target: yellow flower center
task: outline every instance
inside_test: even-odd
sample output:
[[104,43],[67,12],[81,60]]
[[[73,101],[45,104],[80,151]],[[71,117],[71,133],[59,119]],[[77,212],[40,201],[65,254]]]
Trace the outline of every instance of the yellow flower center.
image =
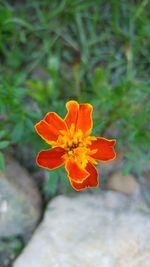
[[77,161],[79,165],[83,168],[85,168],[88,162],[89,161],[94,164],[97,164],[96,160],[90,156],[96,152],[96,150],[91,150],[86,146],[90,145],[92,140],[96,140],[96,138],[94,137],[89,136],[85,136],[81,130],[80,129],[76,130],[74,124],[72,124],[70,129],[67,131],[60,131],[60,133],[61,133],[56,141],[51,142],[52,147],[56,147],[58,146],[64,148],[67,152],[68,153],[64,156],[66,160],[71,157],[72,158]]

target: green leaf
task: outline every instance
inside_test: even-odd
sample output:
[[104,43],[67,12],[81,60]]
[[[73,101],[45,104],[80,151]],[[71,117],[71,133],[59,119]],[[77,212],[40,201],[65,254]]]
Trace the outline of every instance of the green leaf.
[[125,175],[129,174],[130,170],[131,172],[132,167],[132,163],[128,161],[128,162],[123,165],[122,169],[123,175]]
[[6,135],[6,131],[5,130],[1,130],[3,131],[0,131],[0,139],[4,137]]
[[60,190],[64,193],[66,193],[67,189],[68,187],[69,189],[69,180],[66,175],[66,172],[64,168],[62,169],[61,167],[59,170],[59,175],[60,179],[61,187],[62,190]]
[[26,118],[25,123],[26,127],[27,125],[28,130],[32,131],[32,132],[36,131],[34,129],[34,125],[32,120],[28,118]]
[[20,141],[21,138],[24,132],[24,122],[20,122],[18,123],[17,123],[13,130],[11,134],[12,140],[13,142],[17,142]]
[[2,152],[0,152],[0,169],[1,171],[5,171],[5,160],[4,156]]
[[102,130],[104,125],[101,123],[100,122],[97,126],[96,124],[92,131],[92,134],[96,134],[96,133],[101,131]]
[[10,143],[9,141],[0,141],[0,149],[3,149],[7,147]]
[[28,29],[29,30],[33,30],[33,26],[26,21],[22,19],[16,17],[12,17],[14,18],[11,18],[5,21],[6,25],[8,23],[13,24],[13,23],[17,25],[17,24]]
[[48,198],[55,194],[56,193],[58,184],[59,176],[57,172],[57,170],[55,170],[50,172],[46,171],[45,173],[46,175],[46,180],[44,184],[43,190],[46,198]]

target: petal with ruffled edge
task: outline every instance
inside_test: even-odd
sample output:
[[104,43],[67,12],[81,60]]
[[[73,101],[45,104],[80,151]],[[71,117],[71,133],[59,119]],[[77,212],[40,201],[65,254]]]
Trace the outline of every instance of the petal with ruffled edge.
[[66,150],[60,147],[56,147],[54,148],[40,151],[38,155],[37,154],[36,163],[41,167],[46,168],[50,170],[57,168],[61,166],[65,163],[65,159],[62,157],[66,154]]
[[83,180],[87,178],[89,174],[89,172],[79,166],[78,162],[73,159],[72,160],[71,158],[67,160],[66,164],[65,168],[66,166],[66,170],[68,174],[69,179],[72,181],[78,182],[79,183],[83,182]]
[[80,104],[79,106],[78,119],[76,125],[76,130],[81,129],[83,133],[83,134],[88,135],[89,135],[91,131],[93,126],[92,115],[93,108],[92,105],[88,104]]
[[92,115],[93,108],[92,105],[88,104],[81,104],[79,105],[77,101],[68,101],[66,105],[68,112],[64,120],[66,123],[69,129],[73,123],[75,126],[75,130],[77,131],[78,129],[82,130],[83,134],[88,135],[89,135],[91,131],[93,126]]
[[91,149],[89,150],[96,150],[97,148],[97,151],[93,154],[90,156],[98,160],[103,161],[113,160],[116,156],[115,149],[114,151],[114,146],[116,142],[116,140],[115,139],[111,140],[109,140],[104,138],[98,137],[100,138],[96,138],[96,140],[91,141],[91,144],[87,147]]
[[99,184],[98,179],[98,172],[96,168],[90,163],[88,163],[86,169],[89,173],[89,175],[82,183],[78,183],[72,180],[70,180],[71,184],[74,189],[78,191],[81,190],[85,189],[89,187],[98,187]]
[[54,112],[48,112],[45,117],[39,122],[35,125],[35,128],[38,134],[47,142],[55,141],[57,140],[61,130],[66,131],[67,129],[66,123],[64,121],[61,117]]
[[68,112],[64,120],[66,123],[69,129],[70,129],[72,124],[76,125],[77,119],[78,117],[79,105],[77,101],[70,100],[72,101],[68,101],[66,104],[66,107]]

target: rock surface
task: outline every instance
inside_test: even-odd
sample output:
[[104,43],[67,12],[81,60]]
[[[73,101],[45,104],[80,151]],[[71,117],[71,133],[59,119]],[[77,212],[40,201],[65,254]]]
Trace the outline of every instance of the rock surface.
[[108,179],[106,187],[107,189],[116,191],[121,192],[125,194],[130,195],[136,194],[140,191],[139,186],[134,176],[130,174],[126,175],[124,175],[120,172],[116,172]]
[[7,164],[6,173],[0,173],[0,238],[9,237],[16,235],[17,236],[21,236],[25,238],[29,238],[28,237],[35,227],[40,216],[40,211],[41,201],[39,193],[36,187],[28,173],[13,159],[11,157],[7,157]]
[[34,234],[32,238],[27,246],[12,267],[26,267],[29,262],[31,267],[114,267],[150,267],[150,209],[133,198],[114,192],[103,192],[96,195],[82,194],[78,194],[74,197],[59,196],[52,200],[48,207],[43,221]]

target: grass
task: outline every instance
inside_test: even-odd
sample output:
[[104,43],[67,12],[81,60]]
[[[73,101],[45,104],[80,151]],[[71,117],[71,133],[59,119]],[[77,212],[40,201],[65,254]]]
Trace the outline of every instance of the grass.
[[[150,23],[149,12],[149,1],[120,1],[116,0],[106,1],[100,0],[88,1],[74,0],[37,1],[32,0],[22,3],[18,1],[12,4],[12,1],[0,1],[0,58],[1,62],[0,73],[0,100],[1,128],[6,130],[0,144],[4,150],[6,146],[22,146],[22,143],[31,144],[38,150],[44,143],[34,134],[34,123],[40,119],[46,112],[52,110],[57,112],[61,115],[65,113],[64,103],[69,99],[76,99],[81,102],[91,102],[96,110],[94,115],[95,125],[94,132],[109,137],[117,137],[118,151],[123,151],[126,161],[124,167],[126,172],[133,168],[138,172],[142,172],[142,165],[148,163],[148,145],[149,141],[148,126],[148,114],[149,110],[148,93],[150,83],[149,78],[149,27]],[[143,163],[137,165],[137,161]]]
[[[141,174],[149,163],[149,149],[148,114],[150,114],[149,98],[150,76],[149,60],[150,42],[150,31],[149,0],[140,1],[134,0],[127,1],[113,0],[108,1],[100,0],[59,0],[51,1],[47,0],[7,1],[0,0],[0,130],[0,169],[5,170],[4,152],[8,150],[20,151],[23,158],[24,152],[23,147],[32,147],[36,151],[44,147],[44,142],[35,134],[34,125],[47,111],[57,111],[61,116],[65,114],[65,102],[70,99],[76,99],[80,102],[89,102],[94,105],[94,126],[93,133],[99,135],[107,137],[113,137],[117,139],[117,151],[123,152],[125,162],[123,169],[124,173],[134,170],[137,174]],[[67,192],[67,180],[62,176],[63,170],[50,173],[46,172],[46,180],[43,186],[43,191],[46,200],[60,190]],[[3,253],[5,267],[11,265],[9,258],[18,254],[10,244],[6,257]],[[35,169],[35,162],[31,161],[32,168]]]

